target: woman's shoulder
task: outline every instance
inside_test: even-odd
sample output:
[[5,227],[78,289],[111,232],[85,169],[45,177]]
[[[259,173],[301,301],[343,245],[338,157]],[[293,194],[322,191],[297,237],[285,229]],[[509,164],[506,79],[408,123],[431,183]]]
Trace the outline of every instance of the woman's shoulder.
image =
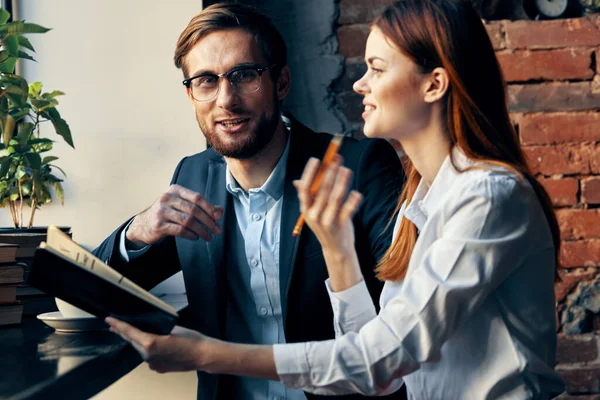
[[508,207],[506,208],[521,207],[532,200],[535,196],[535,192],[525,176],[507,168],[502,166],[481,162],[474,162],[467,168],[457,174],[456,181],[449,196],[450,203],[459,203],[472,201],[476,199],[482,202],[486,202],[495,207]]

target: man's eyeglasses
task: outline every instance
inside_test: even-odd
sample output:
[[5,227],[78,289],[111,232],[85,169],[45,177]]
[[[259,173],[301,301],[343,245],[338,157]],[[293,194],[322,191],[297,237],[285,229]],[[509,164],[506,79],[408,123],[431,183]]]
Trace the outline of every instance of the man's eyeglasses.
[[183,84],[190,89],[191,94],[194,99],[201,102],[213,100],[218,94],[220,88],[219,81],[221,77],[226,78],[237,93],[244,94],[249,94],[257,92],[261,86],[261,77],[263,73],[269,69],[274,67],[275,65],[269,66],[245,66],[237,67],[223,74],[218,74],[203,73],[183,80]]

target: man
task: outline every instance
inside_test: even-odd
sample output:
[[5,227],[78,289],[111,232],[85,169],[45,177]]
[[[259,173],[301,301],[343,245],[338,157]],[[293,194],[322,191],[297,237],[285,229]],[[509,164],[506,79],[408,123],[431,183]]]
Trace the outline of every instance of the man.
[[[297,238],[291,234],[299,215],[299,201],[292,181],[299,178],[309,157],[322,158],[332,135],[312,132],[291,118],[288,125],[280,114],[280,105],[290,89],[290,71],[286,63],[286,47],[280,34],[268,19],[245,5],[219,4],[207,8],[191,20],[179,39],[175,53],[175,65],[183,70],[185,87],[201,130],[212,148],[181,160],[175,171],[170,188],[153,205],[122,225],[94,251],[96,255],[141,285],[151,287],[182,269],[189,303],[181,323],[211,336],[237,342],[268,344],[329,339],[334,337],[333,316],[325,282],[328,276],[320,245],[313,233],[306,226]],[[346,166],[354,170],[353,187],[364,195],[364,202],[354,219],[357,249],[366,282],[374,298],[378,299],[381,286],[374,273],[377,260],[389,246],[392,229],[387,229],[402,182],[402,168],[394,149],[384,140],[348,140],[339,149]],[[198,399],[304,399],[316,396],[285,388],[280,382],[198,373]]]

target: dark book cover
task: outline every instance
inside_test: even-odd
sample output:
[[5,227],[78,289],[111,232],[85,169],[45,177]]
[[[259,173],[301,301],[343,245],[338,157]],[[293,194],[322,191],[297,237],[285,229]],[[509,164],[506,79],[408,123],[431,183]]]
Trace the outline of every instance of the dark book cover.
[[32,286],[59,298],[100,318],[112,316],[128,323],[144,331],[157,334],[168,334],[175,325],[178,319],[177,313],[172,313],[127,290],[120,284],[97,274],[71,260],[48,248],[38,248],[35,253],[28,283]]

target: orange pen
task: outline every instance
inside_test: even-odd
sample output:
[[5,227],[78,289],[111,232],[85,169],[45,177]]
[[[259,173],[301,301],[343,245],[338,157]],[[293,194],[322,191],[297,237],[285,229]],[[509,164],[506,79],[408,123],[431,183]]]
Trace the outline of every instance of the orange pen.
[[[310,188],[312,197],[316,195],[319,189],[325,171],[329,165],[330,165],[338,151],[344,137],[344,135],[336,134],[331,140],[324,157],[322,162],[318,170],[314,180]],[[305,215],[301,214],[294,228],[292,235],[294,237],[298,236],[304,224],[304,216]]]

